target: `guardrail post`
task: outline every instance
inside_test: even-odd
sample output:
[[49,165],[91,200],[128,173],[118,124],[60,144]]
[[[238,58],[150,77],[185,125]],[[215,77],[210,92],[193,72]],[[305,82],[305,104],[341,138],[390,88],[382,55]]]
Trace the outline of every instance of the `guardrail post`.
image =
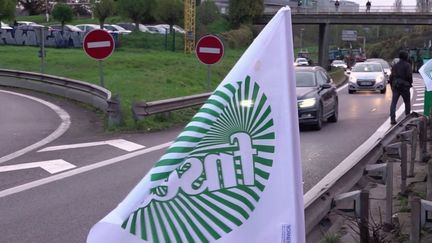
[[108,106],[107,110],[108,116],[108,126],[110,127],[117,126],[121,124],[122,120],[121,110],[120,99],[118,95],[115,95],[117,96],[113,96],[109,101],[108,99]]
[[420,150],[420,156],[421,161],[426,162],[429,158],[430,157],[427,152],[427,135],[426,118],[423,116],[422,116],[415,119],[411,120],[410,124],[416,125],[418,129],[419,136]]
[[413,177],[414,175],[414,166],[416,154],[416,129],[417,128],[413,127],[412,128],[397,135],[397,139],[400,141],[411,145],[411,153],[410,164],[408,173],[408,177]]
[[363,243],[368,243],[369,241],[369,226],[368,228],[369,220],[369,192],[366,190],[362,190],[360,194],[360,206],[359,204],[360,210],[360,242]]
[[413,197],[411,200],[411,227],[410,242],[413,243],[419,243],[420,241],[420,225],[421,205],[421,201],[419,197]]
[[380,179],[380,183],[386,185],[386,211],[385,213],[384,224],[387,230],[392,228],[392,217],[393,213],[392,209],[393,203],[393,162],[388,162],[384,164],[374,164],[366,166],[366,171],[368,176],[374,179]]
[[[349,210],[352,211],[353,209],[355,217],[358,219],[358,223],[360,235],[360,243],[369,243],[369,191],[365,190],[357,190],[353,191],[336,195],[333,200],[333,206],[337,206],[336,205],[339,201],[353,200],[354,208]],[[345,209],[339,209],[343,211],[348,211]]]
[[393,212],[392,208],[393,204],[393,164],[391,163],[387,163],[386,170],[387,175],[386,176],[386,210],[385,223],[389,224],[387,225],[391,225],[393,224],[392,219]]
[[402,142],[401,147],[401,193],[404,194],[406,193],[407,185],[407,148],[407,144],[406,142]]
[[401,165],[401,194],[405,194],[406,190],[407,169],[407,146],[406,142],[396,142],[398,143],[389,144],[388,146],[384,147],[384,155],[385,157],[390,158],[400,159]]

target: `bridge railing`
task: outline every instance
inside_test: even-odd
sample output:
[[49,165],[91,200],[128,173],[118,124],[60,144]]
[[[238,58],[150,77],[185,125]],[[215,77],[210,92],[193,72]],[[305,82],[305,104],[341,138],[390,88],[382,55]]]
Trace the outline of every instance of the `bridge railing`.
[[337,10],[335,6],[330,5],[328,6],[304,6],[296,7],[292,9],[293,14],[326,14],[324,13],[331,14],[343,13],[358,14],[387,14],[391,13],[406,14],[420,13],[425,14],[431,14],[432,16],[432,11],[431,6],[427,7],[409,6],[395,7],[397,6],[381,6],[377,5],[377,6],[372,5],[368,11],[366,6],[347,6],[341,5]]

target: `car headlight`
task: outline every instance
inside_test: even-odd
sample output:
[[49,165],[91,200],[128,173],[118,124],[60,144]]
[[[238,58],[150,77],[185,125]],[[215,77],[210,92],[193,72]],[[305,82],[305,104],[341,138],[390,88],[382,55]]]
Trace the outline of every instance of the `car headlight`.
[[298,102],[298,106],[301,108],[306,108],[313,107],[316,103],[316,98],[307,98],[309,99],[299,100]]
[[349,79],[349,81],[355,83],[357,80],[358,79],[354,76],[350,76]]
[[379,83],[384,81],[384,75],[380,75],[376,78],[376,82]]

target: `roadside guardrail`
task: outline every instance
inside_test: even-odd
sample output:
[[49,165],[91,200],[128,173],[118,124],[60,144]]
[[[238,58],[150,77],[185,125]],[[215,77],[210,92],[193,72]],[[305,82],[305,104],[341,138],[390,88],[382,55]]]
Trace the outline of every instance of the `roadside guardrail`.
[[167,112],[171,111],[190,107],[198,105],[201,105],[205,103],[212,93],[211,92],[205,93],[194,95],[182,97],[168,99],[149,102],[142,101],[133,103],[132,108],[133,117],[137,120],[143,119],[147,116],[159,113]]
[[[408,160],[406,153],[406,146],[396,146],[398,143],[404,145],[411,138],[406,133],[414,128],[411,126],[420,120],[423,124],[417,124],[418,133],[413,134],[419,136],[422,141],[418,144],[420,148],[420,161],[426,161],[428,158],[425,148],[427,129],[425,125],[427,120],[425,116],[415,113],[411,113],[396,125],[387,131],[381,131],[374,137],[369,138],[374,141],[372,146],[365,147],[361,146],[358,153],[350,155],[304,195],[305,220],[306,236],[308,242],[317,237],[318,232],[323,232],[320,228],[320,223],[330,212],[334,206],[335,200],[351,192],[362,178],[367,170],[381,170],[382,175],[385,168],[372,168],[371,165],[376,165],[377,162],[387,157],[392,153],[390,157],[399,158],[401,165],[401,170],[402,177],[407,174]],[[392,202],[390,201],[386,204],[391,206],[385,210],[388,214],[385,220],[386,224],[391,222]],[[367,217],[367,213],[358,214],[358,211],[356,217]],[[391,176],[387,168],[384,173],[385,177]],[[404,181],[402,181],[401,189],[401,193],[404,193]],[[365,233],[360,235],[360,237],[367,237],[367,231],[362,231]],[[392,187],[393,183],[386,183],[387,187]],[[392,163],[387,160],[387,166],[393,167],[388,163]],[[391,200],[393,196],[386,196]],[[400,140],[403,142],[395,143]],[[364,243],[369,241],[360,241]],[[390,191],[391,188],[386,188]]]
[[0,86],[19,88],[27,89],[56,95],[87,104],[106,112],[108,115],[108,122],[110,126],[119,124],[121,119],[120,112],[120,104],[118,98],[112,96],[110,91],[97,85],[85,82],[52,75],[23,71],[0,69]]

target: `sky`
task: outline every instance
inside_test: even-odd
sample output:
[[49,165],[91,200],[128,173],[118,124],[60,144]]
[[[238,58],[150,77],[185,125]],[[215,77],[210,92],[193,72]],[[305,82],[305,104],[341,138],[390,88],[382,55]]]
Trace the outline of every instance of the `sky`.
[[[393,0],[370,0],[373,7],[374,6],[393,6],[393,5],[395,1]],[[417,2],[416,0],[402,0],[403,7],[404,6],[415,6]],[[354,2],[355,2],[360,4],[361,6],[366,4],[367,0],[348,0]]]

